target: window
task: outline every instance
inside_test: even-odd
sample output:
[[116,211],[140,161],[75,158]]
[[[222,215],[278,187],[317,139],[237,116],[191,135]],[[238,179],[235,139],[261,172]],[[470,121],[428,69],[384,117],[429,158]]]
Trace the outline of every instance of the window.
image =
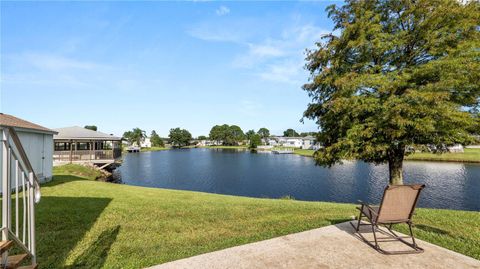
[[71,143],[65,142],[55,142],[54,146],[54,150],[57,151],[69,151],[70,149],[70,147]]
[[89,150],[90,148],[90,143],[86,142],[80,142],[78,143],[77,144],[77,150]]

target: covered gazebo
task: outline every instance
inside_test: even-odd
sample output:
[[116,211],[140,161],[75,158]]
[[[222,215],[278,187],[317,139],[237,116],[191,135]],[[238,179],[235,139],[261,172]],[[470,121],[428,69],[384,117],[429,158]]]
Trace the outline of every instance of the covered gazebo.
[[54,144],[54,150],[53,159],[55,164],[66,163],[90,163],[102,165],[113,163],[119,158],[121,157],[121,138],[108,134],[83,128],[78,126],[70,127],[54,129],[58,134],[53,136]]

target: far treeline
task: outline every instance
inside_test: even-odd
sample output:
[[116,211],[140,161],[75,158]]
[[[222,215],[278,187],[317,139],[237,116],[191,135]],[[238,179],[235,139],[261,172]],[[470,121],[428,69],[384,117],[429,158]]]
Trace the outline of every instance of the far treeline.
[[[247,139],[250,143],[250,147],[255,148],[263,143],[267,143],[267,138],[271,136],[269,129],[262,127],[257,131],[253,130],[249,130],[245,133],[239,126],[224,124],[222,125],[214,125],[211,129],[208,137],[203,135],[198,136],[195,140],[211,140],[216,141],[218,145],[231,146],[235,146],[240,144]],[[194,138],[188,130],[178,127],[170,129],[168,138],[161,138],[154,129],[150,135],[150,141],[153,147],[164,147],[166,141],[173,147],[182,147],[189,146],[191,142]],[[147,136],[145,131],[139,128],[134,128],[130,131],[124,132],[123,137],[130,144],[141,145]],[[299,133],[293,129],[289,128],[283,132],[283,137],[297,137],[316,136],[317,132],[305,132]]]

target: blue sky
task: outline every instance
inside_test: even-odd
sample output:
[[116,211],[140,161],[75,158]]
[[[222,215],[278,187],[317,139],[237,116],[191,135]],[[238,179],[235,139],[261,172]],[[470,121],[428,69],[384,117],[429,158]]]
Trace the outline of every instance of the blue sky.
[[308,80],[308,73],[303,69],[305,48],[312,48],[321,35],[332,31],[332,24],[325,11],[325,7],[335,2],[80,2],[7,2],[1,1],[1,81],[0,110],[51,128],[92,124],[97,125],[101,131],[120,135],[127,130],[137,126],[150,132],[154,128],[161,136],[167,136],[169,128],[180,127],[188,129],[194,136],[206,135],[214,124],[237,124],[244,130],[267,127],[275,134],[281,134],[287,127],[301,131],[315,131],[318,127],[311,121],[299,122],[310,99],[300,86]]

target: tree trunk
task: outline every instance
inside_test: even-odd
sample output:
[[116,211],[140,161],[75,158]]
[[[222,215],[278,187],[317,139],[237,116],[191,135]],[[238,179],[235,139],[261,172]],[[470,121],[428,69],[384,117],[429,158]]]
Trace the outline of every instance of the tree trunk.
[[405,146],[401,145],[399,145],[394,148],[390,149],[388,154],[389,160],[388,159],[389,169],[389,183],[392,185],[403,185],[403,173],[402,175],[403,162],[405,151]]

